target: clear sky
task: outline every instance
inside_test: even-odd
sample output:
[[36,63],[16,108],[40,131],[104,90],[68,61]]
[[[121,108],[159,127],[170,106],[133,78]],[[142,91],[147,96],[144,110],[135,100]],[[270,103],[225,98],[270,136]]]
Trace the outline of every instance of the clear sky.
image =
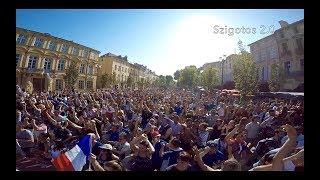
[[145,65],[159,75],[172,75],[176,70],[188,65],[195,65],[199,67],[208,62],[218,61],[222,55],[228,55],[237,51],[237,43],[240,38],[246,45],[264,37],[270,35],[271,31],[280,28],[278,20],[286,20],[289,24],[304,18],[304,9],[284,10],[277,9],[273,10],[263,10],[265,9],[253,10],[245,9],[234,10],[230,9],[226,10],[218,9],[209,10],[204,9],[200,10],[167,10],[163,9],[143,10],[129,10],[125,9],[109,10],[38,10],[23,10],[16,10],[16,26],[53,35],[62,38],[73,41],[98,50],[103,54],[110,52],[117,55],[128,56],[129,62],[136,62]]

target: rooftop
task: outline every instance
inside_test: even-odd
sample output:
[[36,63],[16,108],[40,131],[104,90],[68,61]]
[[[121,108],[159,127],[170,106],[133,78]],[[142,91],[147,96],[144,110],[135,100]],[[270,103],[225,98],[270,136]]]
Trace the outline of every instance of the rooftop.
[[82,45],[72,41],[60,38],[52,35],[48,33],[44,33],[31,30],[26,29],[24,28],[16,27],[16,29],[29,32],[34,33],[41,34],[43,36],[57,39],[58,40],[64,41],[70,43],[72,43],[78,46],[86,48],[98,53],[99,55],[101,52],[92,48]]

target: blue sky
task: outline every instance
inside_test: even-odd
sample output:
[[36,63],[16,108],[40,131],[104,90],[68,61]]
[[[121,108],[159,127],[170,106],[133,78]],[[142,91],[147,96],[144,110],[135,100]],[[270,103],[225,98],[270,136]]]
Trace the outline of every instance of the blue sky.
[[[234,10],[230,9],[226,10],[213,9],[191,10],[166,10],[162,9],[146,10],[128,10],[124,9],[114,10],[34,10],[30,9],[28,10],[16,10],[16,26],[32,30],[51,34],[51,35],[70,40],[101,51],[100,56],[108,52],[123,56],[127,55],[130,62],[136,62],[146,65],[158,74],[168,75],[172,75],[176,69],[180,69],[187,65],[195,65],[198,67],[208,62],[218,61],[223,54],[228,55],[237,51],[237,43],[240,38],[245,45],[249,44],[270,34],[272,30],[277,30],[280,26],[278,20],[286,20],[289,24],[304,18],[304,10],[300,9],[288,10],[266,10],[262,9],[256,10]],[[238,34],[229,34],[237,28],[243,28],[247,28],[246,32],[242,31]],[[221,35],[219,28],[224,28]]]

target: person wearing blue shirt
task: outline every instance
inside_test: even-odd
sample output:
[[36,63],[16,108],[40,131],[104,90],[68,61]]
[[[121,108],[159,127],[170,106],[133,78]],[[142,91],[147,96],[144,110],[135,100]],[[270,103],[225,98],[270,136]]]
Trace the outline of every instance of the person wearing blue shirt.
[[200,156],[203,156],[202,159],[205,164],[211,167],[215,165],[219,165],[222,161],[226,159],[224,154],[220,151],[217,148],[218,144],[217,144],[213,141],[209,141],[207,142],[207,146],[200,154]]
[[174,110],[177,114],[179,117],[180,113],[181,115],[183,111],[183,108],[181,104],[181,102],[179,102],[175,105]]
[[152,155],[152,168],[155,169],[160,170],[160,169],[162,162],[162,157],[160,155],[161,148],[164,146],[166,146],[167,142],[161,139],[160,140],[161,135],[158,131],[155,131],[151,132],[152,141],[155,151]]

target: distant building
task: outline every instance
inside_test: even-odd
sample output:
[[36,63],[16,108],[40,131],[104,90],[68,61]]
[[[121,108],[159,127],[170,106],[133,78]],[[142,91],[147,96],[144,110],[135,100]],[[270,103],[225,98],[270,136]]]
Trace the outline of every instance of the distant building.
[[17,84],[25,88],[28,81],[32,82],[34,90],[38,92],[43,91],[61,91],[65,86],[64,78],[66,71],[70,65],[71,61],[75,61],[79,70],[79,76],[74,88],[77,90],[96,90],[97,69],[98,59],[100,52],[96,50],[74,42],[53,36],[47,33],[43,33],[16,27],[16,84]]
[[304,83],[304,19],[290,24],[284,21],[280,21],[281,28],[275,31],[275,35],[278,46],[279,52],[279,58],[282,65],[283,65],[286,72],[287,78],[283,88],[286,89],[292,89],[296,88],[299,84]]
[[249,44],[250,48],[250,52],[251,52],[257,67],[259,70],[259,78],[261,83],[268,81],[270,78],[271,68],[272,64],[279,62],[279,55],[278,48],[275,36],[276,35],[272,34],[268,36],[257,41],[253,43]]
[[280,63],[284,67],[286,74],[286,82],[282,85],[282,89],[294,89],[302,83],[304,83],[304,18],[302,20],[289,24],[285,21],[279,21],[281,28],[277,30],[272,34],[253,43],[249,44],[251,53],[253,54],[255,62],[260,71],[259,76],[262,82],[270,80],[271,65],[275,63]]
[[[156,77],[155,73],[150,70],[145,66],[135,63],[133,64],[128,61],[127,56],[123,57],[119,55],[118,56],[111,53],[106,53],[108,54],[102,55],[99,59],[99,64],[101,67],[99,71],[98,72],[98,77],[100,78],[102,74],[107,74],[110,76],[114,76],[115,80],[115,85],[117,85],[120,87],[127,87],[127,82],[129,77],[131,77],[132,81],[131,87],[136,88],[140,82],[142,82],[147,83],[145,82],[152,83],[155,79],[157,76]],[[100,79],[98,79],[98,88],[102,87]]]

